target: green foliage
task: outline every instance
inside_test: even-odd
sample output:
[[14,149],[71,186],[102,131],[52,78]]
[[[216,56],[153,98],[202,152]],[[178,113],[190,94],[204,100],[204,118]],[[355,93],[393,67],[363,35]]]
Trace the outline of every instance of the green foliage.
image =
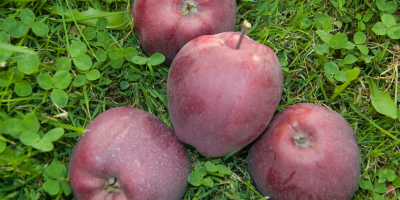
[[29,9],[25,8],[20,11],[19,17],[21,21],[17,21],[14,17],[8,17],[3,21],[2,26],[3,30],[9,33],[11,37],[16,38],[20,38],[26,35],[30,29],[31,28],[32,28],[32,32],[37,36],[46,36],[49,31],[49,29],[47,25],[42,22],[38,21],[36,21],[36,17],[34,13]]
[[[97,20],[100,19],[104,22],[99,21],[99,24],[103,22],[103,25],[98,25],[99,29],[103,28],[105,23],[103,19],[106,18],[107,22],[106,28],[110,29],[119,30],[127,30],[131,24],[131,19],[130,15],[126,12],[108,12],[98,9],[89,8],[87,11],[81,12],[77,10],[73,10],[69,11],[68,9],[60,7],[59,5],[54,6],[44,6],[43,9],[52,14],[65,17],[64,20],[68,22],[76,20],[78,23],[87,25],[92,26],[97,26]],[[94,20],[92,16],[97,16]],[[62,22],[62,20],[58,20],[58,22]]]
[[86,45],[82,42],[73,42],[70,46],[68,50],[68,54],[72,57],[76,57],[76,56],[80,55],[84,54],[83,55],[87,53],[87,49]]
[[32,88],[29,82],[25,80],[21,80],[23,81],[19,81],[14,84],[14,92],[19,96],[24,97],[30,95],[32,92]]
[[[67,170],[70,155],[78,137],[94,117],[108,109],[119,106],[137,107],[154,114],[172,127],[168,114],[166,89],[169,67],[164,65],[165,57],[161,54],[146,55],[141,48],[136,35],[128,31],[133,31],[127,1],[102,1],[42,1],[18,2],[10,1],[0,4],[0,195],[0,199],[72,199]],[[278,112],[292,104],[304,102],[322,104],[331,108],[345,117],[354,130],[361,153],[361,180],[354,199],[390,199],[393,192],[399,197],[400,178],[399,171],[400,154],[398,150],[399,134],[400,97],[396,83],[398,66],[400,29],[397,1],[380,0],[374,1],[319,0],[307,1],[246,1],[237,1],[238,20],[246,19],[254,25],[249,32],[250,37],[268,46],[277,54],[284,71],[284,89]],[[268,199],[257,192],[247,171],[247,147],[222,159],[203,158],[194,148],[187,146],[194,166],[188,180],[190,184],[183,199]],[[389,186],[393,186],[391,193]]]
[[335,87],[334,93],[330,99],[330,101],[331,101],[337,97],[351,82],[357,78],[360,73],[360,69],[356,67],[356,68],[346,71],[347,80],[342,85],[338,86]]
[[84,54],[80,54],[73,58],[73,62],[76,67],[80,70],[82,71],[86,71],[90,69],[91,68],[93,63],[92,62],[91,58],[88,55]]
[[369,193],[372,193],[372,197],[373,196],[377,199],[386,199],[381,195],[386,193],[386,185],[389,181],[395,187],[399,186],[397,182],[400,180],[400,177],[396,176],[396,174],[393,170],[387,169],[381,169],[373,183],[369,180],[360,180],[359,184],[360,188],[365,189],[363,190],[368,190]]
[[19,21],[18,20],[16,28],[12,31],[9,33],[11,37],[16,38],[20,38],[24,36],[28,32],[30,27],[29,26],[24,24],[23,22]]
[[354,34],[354,42],[361,53],[366,56],[368,55],[369,51],[368,47],[364,44],[366,41],[366,37],[365,33],[364,33],[360,31],[359,31]]
[[38,55],[34,54],[23,54],[25,55],[21,55],[17,63],[18,68],[23,72],[26,74],[31,74],[36,73],[39,67],[39,63],[40,63]]
[[310,27],[311,25],[311,20],[310,20],[306,17],[299,21],[300,23],[298,24],[299,28],[304,29],[306,29]]
[[396,24],[396,21],[394,16],[390,14],[383,14],[381,17],[381,21],[383,22],[377,22],[372,28],[373,31],[378,35],[387,35],[392,39],[399,39],[400,37],[400,26]]
[[64,164],[53,161],[45,170],[43,174],[45,182],[44,181],[43,188],[44,190],[51,195],[55,195],[60,194],[62,192],[67,196],[71,194],[71,188],[68,182],[67,175],[67,169],[65,165]]
[[384,11],[391,14],[395,12],[397,9],[397,3],[392,1],[378,0],[376,0],[376,4],[377,8],[381,11]]
[[95,26],[97,30],[102,30],[106,29],[108,24],[108,20],[105,18],[99,18],[96,20],[96,24]]
[[396,119],[397,117],[397,105],[395,101],[391,99],[390,95],[387,93],[380,91],[378,87],[376,85],[373,80],[369,79],[368,82],[370,86],[371,98],[372,105],[373,105],[377,112],[378,112],[391,118]]
[[211,162],[212,161],[207,161],[204,165],[200,166],[198,164],[194,167],[194,171],[190,173],[188,178],[188,182],[194,186],[198,186],[202,185],[207,187],[212,188],[215,184],[213,180],[220,181],[215,183],[219,184],[223,181],[218,178],[226,176],[227,175],[231,175],[232,173],[230,169],[222,164],[218,164],[220,160],[214,160],[215,163]]
[[41,151],[45,152],[53,150],[54,147],[52,142],[57,141],[64,133],[64,129],[60,128],[55,128],[47,133],[42,137],[38,134],[37,133],[28,131],[21,134],[20,137],[21,142],[27,146],[31,146]]
[[331,37],[331,38],[329,42],[329,46],[334,49],[341,49],[345,47],[346,47],[348,41],[347,36],[346,34],[342,33],[338,33]]
[[17,25],[17,22],[14,17],[8,17],[3,20],[2,27],[3,31],[8,32],[10,32],[16,29]]
[[59,89],[55,89],[51,91],[50,96],[51,99],[57,106],[62,108],[66,106],[68,102],[68,97],[67,93],[63,90]]

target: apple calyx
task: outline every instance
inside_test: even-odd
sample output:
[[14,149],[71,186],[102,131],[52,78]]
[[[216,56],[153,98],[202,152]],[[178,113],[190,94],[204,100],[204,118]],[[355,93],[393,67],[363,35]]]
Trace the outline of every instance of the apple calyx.
[[251,24],[246,20],[244,20],[243,23],[243,28],[240,35],[239,39],[235,47],[235,50],[238,50],[239,49],[243,39],[246,34],[247,31],[251,28]]
[[294,138],[294,142],[297,147],[306,148],[308,148],[310,144],[309,140],[308,140],[307,136],[306,136],[302,134],[299,134],[293,137]]
[[120,185],[116,177],[112,177],[108,179],[106,183],[105,190],[106,190],[110,193],[116,194],[114,193],[120,193],[121,191]]
[[197,12],[197,5],[193,2],[189,1],[185,1],[185,4],[183,10],[183,15],[186,15],[190,13],[191,12]]

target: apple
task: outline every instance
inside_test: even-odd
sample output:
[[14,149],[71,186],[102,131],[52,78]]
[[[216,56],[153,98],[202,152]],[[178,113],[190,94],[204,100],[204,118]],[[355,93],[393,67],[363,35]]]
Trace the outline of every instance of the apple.
[[282,94],[283,82],[282,70],[278,59],[274,52],[266,46],[253,40],[248,37],[235,32],[226,32],[219,34],[199,37],[186,44],[177,55],[171,66],[167,83],[167,91],[169,114],[175,133],[180,141],[192,145],[204,156],[211,157],[218,157],[225,156],[236,150],[240,150],[258,137],[267,126],[277,108]]
[[186,149],[178,140],[170,128],[157,117],[139,109],[124,107],[111,109],[97,116],[87,127],[86,132],[79,140],[72,153],[69,165],[69,173],[70,183],[75,199],[79,200],[118,199],[165,200],[165,199],[180,200],[183,196],[187,187],[187,179],[191,169],[189,157]]
[[358,183],[360,179],[360,155],[356,139],[352,129],[348,122],[338,113],[328,108],[319,105],[304,103],[300,103],[287,108],[273,118],[271,125],[268,129],[265,134],[260,137],[250,149],[248,157],[248,171],[261,194],[270,197],[274,200],[281,199],[319,199],[323,200],[332,199],[351,199],[358,187]]
[[134,21],[134,29],[139,39],[141,45],[147,54],[151,55],[157,52],[161,53],[165,56],[167,65],[169,65],[182,47],[191,40],[203,35],[210,35],[223,32],[235,30],[236,20],[236,0],[214,0],[216,1],[207,0],[135,0],[132,9],[132,17]]

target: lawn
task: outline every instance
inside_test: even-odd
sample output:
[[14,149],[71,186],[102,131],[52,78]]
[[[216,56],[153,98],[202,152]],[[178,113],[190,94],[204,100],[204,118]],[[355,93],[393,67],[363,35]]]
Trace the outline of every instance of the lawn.
[[[5,0],[0,3],[0,199],[74,199],[68,181],[68,165],[71,153],[80,135],[84,134],[84,128],[99,114],[111,108],[122,106],[139,108],[155,115],[172,128],[168,113],[166,88],[169,66],[157,61],[164,59],[160,54],[145,55],[132,28],[130,14],[133,0],[87,0],[83,1],[63,0]],[[341,114],[353,128],[361,155],[361,181],[353,199],[400,199],[400,151],[399,147],[400,135],[400,99],[398,79],[400,25],[398,8],[399,0],[311,0],[307,1],[269,0],[237,0],[237,21],[236,31],[240,31],[243,20],[248,20],[253,26],[248,32],[249,37],[269,47],[278,55],[284,75],[284,87],[282,97],[276,113],[291,105],[299,103],[313,103],[328,107]],[[232,171],[223,176],[217,173],[209,173],[206,177],[211,183],[196,186],[189,184],[184,199],[266,199],[256,189],[247,170],[247,156],[250,145],[235,154],[225,158],[213,159],[201,156],[194,148],[186,145],[194,169],[199,170],[211,162],[228,167]]]

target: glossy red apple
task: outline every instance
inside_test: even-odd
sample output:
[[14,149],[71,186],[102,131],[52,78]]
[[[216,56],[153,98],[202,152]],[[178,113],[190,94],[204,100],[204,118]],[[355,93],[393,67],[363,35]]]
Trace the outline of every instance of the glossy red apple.
[[272,200],[288,199],[339,200],[350,200],[358,187],[358,183],[360,179],[360,155],[356,139],[352,129],[348,122],[339,114],[323,106],[312,104],[303,103],[291,106],[285,109],[273,118],[271,125],[266,132],[250,149],[248,159],[248,170],[256,185],[258,190],[265,196],[270,196]]
[[253,40],[245,35],[239,49],[235,49],[241,34],[233,32],[227,32],[214,35],[198,37],[185,45],[176,57],[171,66],[167,84],[167,92],[170,118],[179,141],[192,145],[203,155],[209,157],[219,157],[224,156],[236,150],[240,150],[259,136],[267,126],[273,115],[279,103],[281,97],[283,84],[282,70],[278,59],[274,52],[266,46]]
[[157,52],[162,53],[166,58],[166,63],[170,64],[181,48],[188,42],[193,39],[203,35],[209,35],[229,31],[234,31],[236,22],[236,0],[144,0],[135,0],[133,5],[132,14],[134,21],[134,29],[140,41],[141,45],[147,54],[151,55]]
[[155,116],[141,110],[127,107],[120,107],[111,109],[99,115],[86,128],[87,132],[79,140],[72,153],[69,166],[69,173],[70,183],[75,199],[80,200],[100,200],[104,199],[123,200],[131,199],[150,200],[181,200],[187,188],[187,180],[191,167],[187,151],[175,136],[170,128],[163,122]]

